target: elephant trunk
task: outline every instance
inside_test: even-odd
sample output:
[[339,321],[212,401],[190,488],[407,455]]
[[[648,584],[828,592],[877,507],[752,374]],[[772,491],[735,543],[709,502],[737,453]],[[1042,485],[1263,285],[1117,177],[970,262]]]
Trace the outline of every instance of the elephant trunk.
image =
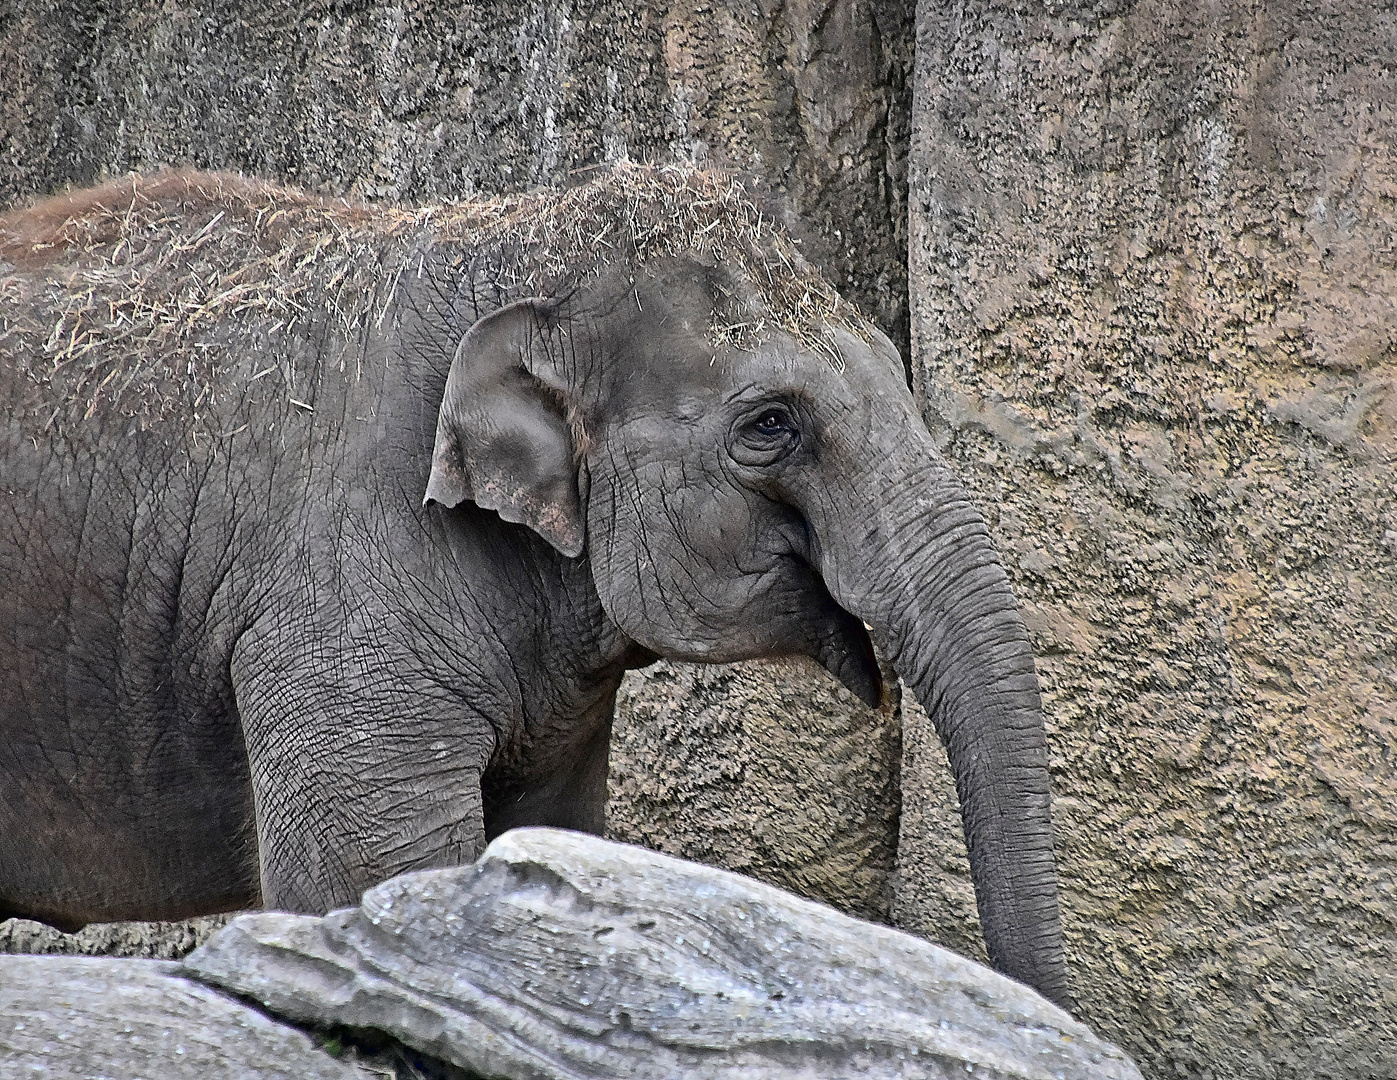
[[983,933],[991,962],[1002,972],[1034,988],[1059,1005],[1068,1006],[1049,800],[1047,749],[1034,660],[1016,602],[984,522],[963,487],[926,446],[903,447],[880,474],[898,478],[895,484],[873,482],[877,511],[854,550],[832,560],[826,576],[838,600],[873,626],[893,665],[927,711],[947,751],[956,782]]

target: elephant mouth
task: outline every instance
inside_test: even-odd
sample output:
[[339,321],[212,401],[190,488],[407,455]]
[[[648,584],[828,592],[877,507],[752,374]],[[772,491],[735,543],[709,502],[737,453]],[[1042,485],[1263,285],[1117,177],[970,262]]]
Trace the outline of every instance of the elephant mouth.
[[749,593],[749,610],[766,612],[766,617],[747,622],[738,640],[696,655],[658,649],[661,655],[710,663],[730,662],[762,657],[803,656],[816,660],[869,708],[879,708],[889,703],[888,691],[870,633],[862,620],[838,604],[813,566],[800,554],[786,553],[761,570],[763,586]]
[[881,708],[890,700],[870,633],[862,620],[837,603],[820,574],[802,553],[787,552],[765,570],[770,586],[764,593],[768,608],[779,613],[754,639],[749,639],[748,646],[756,646],[746,656],[801,655],[816,660],[869,708]]
[[862,621],[836,603],[821,583],[820,588],[827,605],[823,633],[810,651],[811,655],[867,706],[877,709],[889,703],[888,692],[869,632]]

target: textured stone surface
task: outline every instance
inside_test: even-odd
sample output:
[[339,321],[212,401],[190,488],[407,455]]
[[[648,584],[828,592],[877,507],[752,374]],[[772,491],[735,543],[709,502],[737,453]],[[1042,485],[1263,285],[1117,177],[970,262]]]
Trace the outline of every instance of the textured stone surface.
[[609,787],[608,836],[753,876],[858,916],[887,921],[897,849],[900,726],[894,709],[870,710],[813,661],[792,660],[734,665],[699,665],[663,662],[628,676],[618,696]]
[[134,1080],[146,1077],[175,1080],[364,1080],[374,1075],[351,1062],[335,1060],[301,1032],[202,984],[181,977],[178,965],[161,961],[82,957],[0,956],[0,1074],[7,1078],[41,1077],[45,1080]]
[[7,73],[0,108],[0,203],[165,163],[244,171],[325,192],[421,202],[558,182],[570,171],[608,160],[688,158],[726,163],[784,194],[809,228],[809,251],[835,281],[906,346],[905,149],[910,108],[911,8],[891,0],[812,0],[700,3],[540,0],[518,3],[374,2],[355,4],[186,0],[156,5],[129,0],[96,6],[79,0],[42,0],[0,7],[0,70]]
[[[1069,959],[1082,1017],[1130,1050],[1150,1077],[1397,1077],[1397,589],[1397,355],[1397,72],[1397,24],[1388,8],[1360,3],[1181,5],[1157,1],[1012,8],[989,2],[920,5],[911,206],[916,377],[928,420],[988,512],[1036,642],[1049,725]],[[914,868],[898,906],[905,923],[959,946],[974,937],[963,887],[927,867],[956,868],[964,857],[940,763],[909,724],[902,862]]]
[[1127,1078],[1140,1076],[1124,1055],[1032,991],[988,969],[906,934],[854,919],[745,877],[561,829],[526,829],[494,840],[476,866],[403,875],[366,893],[361,907],[318,918],[271,913],[241,916],[186,960],[187,971],[297,1020],[377,1029],[450,1062],[489,1075],[517,1077],[868,1077]]
[[224,925],[233,916],[225,914],[178,922],[136,922],[92,924],[74,933],[65,933],[47,925],[25,919],[0,920],[0,953],[103,956],[166,959],[180,959]]

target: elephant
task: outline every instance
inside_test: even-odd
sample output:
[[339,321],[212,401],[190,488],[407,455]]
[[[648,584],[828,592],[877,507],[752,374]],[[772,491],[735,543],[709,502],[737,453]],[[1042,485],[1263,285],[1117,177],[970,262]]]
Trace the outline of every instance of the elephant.
[[908,390],[898,351],[824,280],[736,178],[692,167],[616,165],[559,188],[411,210],[326,199],[236,175],[165,171],[51,199],[0,218],[0,386],[6,406],[0,485],[0,912],[73,928],[91,921],[174,918],[258,906],[315,914],[354,903],[365,888],[405,870],[470,863],[501,832],[524,824],[602,830],[613,701],[624,673],[663,657],[704,663],[801,654],[814,658],[869,704],[886,696],[874,642],[936,723],[955,775],[988,956],[1000,970],[1067,1005],[1043,721],[1031,644],[983,518],[937,451]]

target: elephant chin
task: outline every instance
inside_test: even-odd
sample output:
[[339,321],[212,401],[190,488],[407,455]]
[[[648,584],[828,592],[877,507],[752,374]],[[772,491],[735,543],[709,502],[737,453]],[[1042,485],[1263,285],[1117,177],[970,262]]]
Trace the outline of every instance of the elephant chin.
[[870,636],[861,620],[839,607],[827,633],[817,644],[813,652],[814,658],[863,702],[871,708],[878,708],[888,703],[888,693]]

